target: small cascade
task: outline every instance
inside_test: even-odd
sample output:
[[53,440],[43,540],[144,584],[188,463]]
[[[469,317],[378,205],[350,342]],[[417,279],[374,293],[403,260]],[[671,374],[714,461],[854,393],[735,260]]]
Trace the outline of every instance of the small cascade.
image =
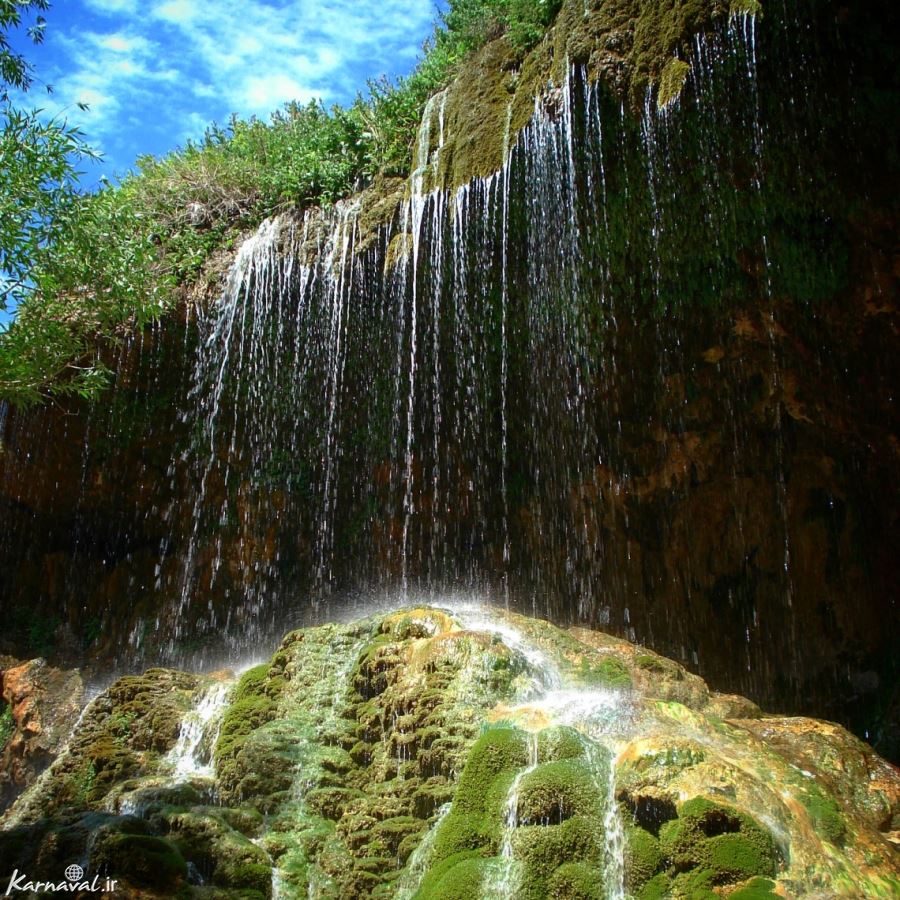
[[519,792],[522,780],[539,765],[538,733],[534,732],[527,732],[528,758],[527,766],[517,773],[508,791],[505,808],[503,831],[500,848],[500,865],[496,867],[494,876],[485,887],[484,895],[487,900],[501,900],[515,896],[518,889],[518,874],[513,845],[516,829],[519,825]]
[[435,841],[440,826],[452,807],[452,803],[447,803],[439,808],[437,815],[429,830],[419,843],[406,863],[403,875],[397,884],[396,893],[396,900],[411,900],[416,895],[427,872],[430,864]]
[[[308,766],[311,759],[315,759],[319,748],[330,744],[333,739],[340,715],[341,708],[349,686],[349,678],[358,661],[359,654],[366,643],[366,637],[346,646],[334,646],[334,666],[322,672],[322,678],[315,690],[318,701],[319,714],[314,724],[314,739],[303,736],[305,729],[299,729],[293,752],[296,760],[296,768],[290,793],[294,819],[298,824],[303,822],[305,797],[311,786]],[[297,886],[290,881],[280,865],[281,859],[273,859],[272,872],[272,900],[288,900],[297,896]],[[326,876],[313,866],[308,874],[308,897],[314,898],[327,893],[330,882]],[[259,845],[265,849],[268,833],[264,832],[259,839]],[[322,891],[316,886],[322,881]]]
[[465,628],[472,631],[496,635],[508,648],[521,655],[528,664],[528,671],[533,680],[527,697],[545,698],[549,695],[557,695],[564,682],[558,666],[545,652],[506,620],[501,619],[488,608],[463,606],[454,608],[455,613]]
[[182,722],[177,742],[167,756],[167,762],[172,768],[173,779],[178,783],[197,777],[206,778],[214,777],[213,763],[210,757],[210,747],[214,746],[217,738],[222,716],[226,707],[231,684],[226,682],[217,682],[204,691],[197,706],[190,712]]
[[[526,660],[534,681],[520,704],[509,707],[506,713],[512,720],[527,723],[534,717],[539,721],[573,727],[584,735],[584,750],[599,795],[603,800],[603,853],[602,866],[607,900],[625,900],[624,874],[625,832],[616,796],[616,746],[637,728],[636,711],[629,691],[621,688],[598,688],[581,686],[510,620],[489,609],[473,607],[456,607],[453,612],[465,629],[495,635],[509,648]],[[538,751],[539,731],[525,730],[528,743],[528,763],[516,775],[509,789],[505,805],[503,836],[500,849],[500,860],[485,888],[485,897],[498,899],[515,896],[516,867],[513,850],[514,831],[519,824],[519,793],[522,780],[539,765]]]

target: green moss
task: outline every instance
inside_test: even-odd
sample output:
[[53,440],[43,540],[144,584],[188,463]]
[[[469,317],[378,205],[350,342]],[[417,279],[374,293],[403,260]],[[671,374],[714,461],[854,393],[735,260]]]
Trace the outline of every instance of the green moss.
[[482,885],[492,863],[475,853],[466,852],[453,855],[431,870],[424,880],[416,896],[416,900],[471,900],[482,895]]
[[732,807],[699,797],[686,802],[679,812],[679,818],[665,823],[660,830],[660,849],[675,872],[703,871],[708,873],[716,885],[734,883],[755,875],[774,875],[780,858],[771,835],[750,817]]
[[538,736],[538,756],[540,760],[552,761],[582,758],[585,754],[585,739],[580,732],[569,726],[552,726],[541,731]]
[[830,842],[838,846],[843,845],[847,832],[847,827],[845,819],[835,799],[823,791],[817,784],[811,782],[805,785],[805,790],[801,799],[810,816],[813,825],[817,833]]
[[597,663],[589,661],[587,657],[583,657],[577,675],[582,682],[587,685],[623,689],[632,687],[632,678],[628,667],[619,659],[610,656]]
[[478,739],[469,754],[459,781],[459,785],[454,800],[454,811],[478,815],[484,813],[490,797],[496,792],[497,781],[504,776],[510,776],[527,764],[528,758],[527,744],[524,733],[514,728],[502,727],[489,730]]
[[238,702],[249,698],[263,695],[267,676],[270,668],[268,662],[249,669],[242,675],[234,689],[231,702]]
[[595,776],[586,762],[578,759],[569,759],[539,765],[522,777],[519,785],[518,820],[524,824],[552,823],[558,824],[576,815],[602,816],[604,798],[599,795]]
[[672,897],[678,900],[719,900],[719,895],[713,890],[715,882],[715,873],[707,869],[696,869],[676,875],[672,883]]
[[775,883],[767,878],[757,877],[752,879],[745,885],[739,888],[729,896],[729,900],[776,900],[780,896],[775,891]]
[[589,867],[603,857],[602,821],[589,817],[578,816],[566,820],[560,825],[518,827],[513,834],[512,843],[514,859],[522,862],[524,874],[523,885],[527,887],[527,896],[546,897],[547,886],[551,878],[561,865],[571,862],[585,863]]
[[706,845],[706,853],[709,867],[717,873],[717,880],[732,882],[741,881],[754,876],[774,874],[774,861],[772,855],[765,852],[756,841],[736,832],[716,836],[709,839]]
[[662,862],[663,858],[659,840],[642,828],[635,826],[626,829],[625,872],[626,887],[633,892],[641,888],[654,877]]
[[602,900],[606,897],[604,881],[602,872],[597,867],[584,863],[565,863],[558,868],[548,881],[548,896],[562,900]]
[[685,61],[673,57],[664,67],[660,76],[657,98],[658,108],[663,109],[678,99],[690,72],[690,67]]
[[[241,770],[236,762],[249,735],[273,719],[277,711],[277,702],[272,698],[273,686],[267,678],[269,666],[265,664],[249,670],[243,675],[234,689],[230,704],[224,714],[213,754],[218,778],[227,798],[241,780]],[[280,692],[283,686],[283,679],[277,678],[274,690]]]
[[671,896],[671,881],[665,873],[660,873],[649,880],[636,894],[636,900],[663,900]]

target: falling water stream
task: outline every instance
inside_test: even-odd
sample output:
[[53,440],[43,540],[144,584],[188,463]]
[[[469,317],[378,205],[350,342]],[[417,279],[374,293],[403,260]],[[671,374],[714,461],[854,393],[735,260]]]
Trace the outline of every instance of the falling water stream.
[[227,706],[231,683],[224,682],[213,684],[203,691],[196,706],[182,721],[177,741],[165,760],[172,768],[172,776],[176,783],[199,777],[213,777],[212,749],[218,737],[221,720]]
[[[602,870],[607,900],[625,900],[624,873],[625,834],[616,796],[615,767],[616,745],[627,738],[632,728],[634,711],[628,690],[585,688],[566,678],[554,661],[522,631],[507,619],[499,619],[489,608],[453,607],[453,612],[464,628],[475,632],[491,634],[526,661],[531,684],[522,694],[520,705],[509,707],[508,714],[515,719],[518,713],[540,713],[539,721],[575,727],[585,738],[585,756],[604,803]],[[515,897],[518,871],[514,851],[515,830],[519,825],[520,789],[523,779],[540,765],[538,731],[527,730],[528,762],[514,777],[506,798],[499,865],[494,868],[492,878],[484,888],[486,897],[494,900]]]
[[[370,219],[378,187],[324,209],[281,214],[263,222],[237,249],[219,299],[122,341],[110,403],[55,426],[49,410],[24,418],[0,404],[0,473],[12,523],[0,533],[5,569],[22,575],[2,591],[28,634],[40,633],[23,599],[39,578],[60,621],[122,668],[162,663],[209,669],[273,644],[288,628],[345,617],[383,600],[439,603],[451,591],[470,592],[486,603],[611,631],[681,660],[715,684],[791,710],[808,704],[805,677],[826,697],[858,658],[893,582],[871,535],[884,526],[872,509],[871,428],[848,417],[871,384],[828,344],[816,302],[839,294],[849,265],[836,238],[828,170],[814,176],[804,168],[830,100],[815,89],[819,71],[798,24],[767,9],[765,21],[741,12],[678,50],[688,69],[682,95],[661,109],[656,86],[627,102],[577,61],[535,100],[530,120],[516,133],[517,103],[504,95],[499,108],[500,168],[452,187],[442,180],[466,144],[455,128],[452,88],[428,100],[415,141],[412,172],[393,215],[375,228]],[[611,749],[629,714],[623,697],[575,689],[527,638],[480,611],[461,612],[467,627],[487,630],[524,658],[535,676],[527,702]],[[171,761],[178,778],[206,773],[202,746],[225,697],[212,690],[184,725]],[[59,458],[59,471],[76,471],[68,496],[21,475],[72,443],[78,452]],[[829,386],[824,426],[793,393],[798,371]],[[607,884],[620,897],[621,834],[609,802]],[[867,614],[835,616],[851,594]],[[798,621],[813,622],[823,643],[804,639]],[[832,434],[866,435],[860,446],[837,444]]]

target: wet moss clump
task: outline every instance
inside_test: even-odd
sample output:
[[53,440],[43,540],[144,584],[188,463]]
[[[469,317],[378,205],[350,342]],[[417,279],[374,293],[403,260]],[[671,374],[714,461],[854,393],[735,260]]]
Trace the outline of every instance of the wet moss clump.
[[[470,751],[450,811],[436,833],[431,869],[422,883],[421,898],[455,896],[457,878],[498,880],[521,898],[563,897],[590,898],[603,896],[603,872],[596,862],[602,858],[605,794],[597,779],[609,766],[608,755],[573,729],[563,726],[551,727],[534,736],[505,724],[486,729]],[[501,857],[501,845],[508,844],[511,856]],[[509,820],[514,797],[514,826]]]
[[754,876],[774,876],[781,860],[779,852],[770,834],[749,816],[730,806],[720,804],[698,797],[686,802],[679,811],[679,817],[664,824],[660,830],[660,849],[671,870],[683,884],[690,882],[692,889],[700,890],[708,882],[710,886],[738,883]]
[[602,799],[598,794],[595,771],[582,759],[567,759],[541,765],[522,776],[519,787],[518,818],[522,824],[558,824],[576,815],[597,816],[602,814]]
[[537,899],[548,896],[549,884],[556,879],[559,868],[570,863],[579,864],[580,882],[593,882],[601,891],[603,886],[603,874],[597,863],[603,858],[603,837],[602,820],[586,816],[575,816],[558,825],[527,825],[516,828],[512,841],[513,857],[522,864],[522,874],[518,896]]
[[749,881],[730,895],[730,900],[776,900],[780,895],[775,892],[775,883],[768,878],[756,877]]
[[564,864],[558,867],[548,881],[548,895],[559,900],[602,900],[606,897],[604,881],[601,873],[597,867],[584,863],[575,862]]
[[679,96],[686,82],[691,69],[689,65],[681,59],[673,58],[664,67],[660,76],[657,98],[657,106],[662,109],[674,102]]
[[498,852],[502,824],[502,808],[509,788],[517,772],[527,765],[528,752],[525,734],[511,726],[488,729],[473,746],[461,775],[451,811],[442,824],[435,843],[434,858],[439,861],[464,851],[476,851],[485,856],[493,856]]
[[639,826],[631,826],[626,829],[625,870],[625,884],[630,891],[635,892],[645,887],[659,871],[664,859],[660,847],[660,842],[654,835]]
[[235,687],[232,701],[223,719],[218,739],[214,751],[214,758],[218,779],[225,794],[229,797],[236,792],[241,781],[242,769],[238,761],[246,740],[250,734],[274,718],[278,706],[272,696],[273,692],[268,683],[268,665],[260,665],[246,672]]

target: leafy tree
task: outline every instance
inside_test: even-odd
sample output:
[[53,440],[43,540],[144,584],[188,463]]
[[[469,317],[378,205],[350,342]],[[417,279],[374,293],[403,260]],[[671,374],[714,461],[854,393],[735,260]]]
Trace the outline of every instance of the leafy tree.
[[35,22],[27,30],[28,35],[35,44],[42,43],[46,23],[41,13],[49,8],[49,0],[0,0],[0,100],[7,101],[10,87],[21,90],[27,90],[33,81],[33,69],[23,56],[13,51],[9,41],[9,33],[22,24],[23,17],[34,11],[38,12]]
[[27,329],[14,325],[0,336],[0,394],[24,403],[54,392],[83,391],[98,380],[92,366],[76,366],[72,359],[85,348],[84,336],[77,333],[71,316],[49,326],[46,313],[36,316],[34,305],[38,267],[47,247],[60,242],[81,196],[78,189],[79,163],[97,156],[85,143],[80,132],[59,118],[45,120],[40,109],[19,109],[14,97],[29,90],[35,79],[32,65],[11,47],[10,35],[34,14],[38,14],[25,33],[35,45],[43,41],[45,21],[41,13],[49,9],[49,0],[0,0],[0,310],[13,306],[32,311],[32,319],[41,318],[46,327]]
[[11,301],[17,305],[17,320],[0,338],[0,398],[24,404],[67,393],[95,396],[105,383],[96,348],[166,312],[176,301],[175,285],[195,279],[214,250],[228,245],[267,216],[284,209],[336,202],[375,174],[408,174],[416,132],[427,99],[451,80],[469,55],[501,34],[522,54],[540,40],[560,8],[560,0],[450,0],[415,70],[407,78],[374,81],[349,109],[324,107],[321,103],[289,104],[268,120],[232,118],[226,126],[212,126],[202,141],[185,146],[160,159],[145,156],[122,182],[85,195],[79,192],[77,165],[93,156],[79,132],[58,120],[46,122],[39,113],[18,111],[10,100],[11,89],[26,91],[34,79],[31,65],[11,49],[8,36],[27,16],[38,15],[27,34],[39,44],[49,0],[0,0],[0,307]]

